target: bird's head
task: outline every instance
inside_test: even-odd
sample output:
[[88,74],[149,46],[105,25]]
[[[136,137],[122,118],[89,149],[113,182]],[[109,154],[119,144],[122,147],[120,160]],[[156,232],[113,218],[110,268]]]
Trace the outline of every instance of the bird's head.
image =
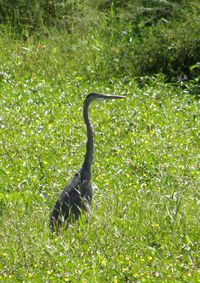
[[92,102],[94,100],[102,100],[117,99],[124,99],[127,97],[125,96],[121,96],[111,95],[107,95],[99,93],[90,93],[86,98],[86,100]]

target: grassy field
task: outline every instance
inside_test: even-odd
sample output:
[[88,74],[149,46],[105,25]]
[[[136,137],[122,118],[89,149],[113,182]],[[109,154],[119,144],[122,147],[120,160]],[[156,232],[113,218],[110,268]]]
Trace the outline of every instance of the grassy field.
[[[199,0],[149,1],[144,0],[108,1],[55,0],[21,1],[2,0],[0,4],[0,176],[0,282],[55,283],[59,282],[84,283],[175,283],[200,283],[200,166],[200,145],[199,141],[200,125],[199,97],[200,93],[200,43],[199,39],[200,23]],[[57,235],[50,233],[49,226],[50,214],[60,191],[82,165],[85,153],[86,132],[82,116],[82,106],[86,95],[92,91],[127,96],[126,101],[97,102],[91,106],[90,114],[95,134],[95,149],[93,171],[94,196],[91,216],[83,215],[73,226]]]
[[[87,81],[80,77],[67,78],[61,80],[22,77],[17,79],[2,74],[0,97],[1,110],[0,117],[1,134],[0,189],[0,281],[5,282],[89,282],[200,282],[199,268],[200,232],[199,220],[200,216],[199,165],[199,100],[180,87],[165,84],[162,78],[151,78],[147,84],[140,87],[132,80],[125,82],[117,80],[110,84]],[[82,104],[85,97],[91,90],[128,96],[126,101],[100,102],[91,106],[91,117],[95,131],[95,156],[93,168],[93,182],[95,190],[92,215],[88,218],[83,217],[69,229],[57,235],[51,235],[49,229],[49,216],[58,194],[82,163],[85,151],[85,128],[82,117]]]

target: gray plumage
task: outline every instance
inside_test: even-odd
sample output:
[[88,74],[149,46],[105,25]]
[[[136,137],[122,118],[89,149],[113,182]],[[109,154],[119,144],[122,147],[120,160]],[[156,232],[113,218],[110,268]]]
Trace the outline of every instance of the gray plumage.
[[89,119],[89,106],[92,101],[97,100],[120,99],[126,98],[123,96],[106,95],[97,93],[90,93],[86,98],[84,102],[83,109],[83,113],[84,121],[86,125],[87,132],[86,155],[82,166],[74,176],[72,180],[65,186],[63,190],[60,194],[53,209],[50,220],[50,226],[53,231],[60,227],[64,223],[67,227],[70,221],[77,220],[82,210],[83,211],[89,212],[92,199],[93,196],[91,180],[92,172],[92,167],[94,148],[93,133],[92,126]]

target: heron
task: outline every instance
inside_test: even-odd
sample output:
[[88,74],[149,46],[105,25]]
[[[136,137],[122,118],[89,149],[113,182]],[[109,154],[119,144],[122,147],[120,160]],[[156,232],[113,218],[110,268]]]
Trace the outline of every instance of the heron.
[[125,96],[107,95],[99,93],[90,93],[86,98],[83,105],[83,116],[86,127],[87,133],[86,152],[83,164],[81,168],[77,171],[72,179],[64,188],[60,194],[54,206],[50,219],[50,227],[52,231],[57,231],[63,224],[67,228],[72,220],[73,221],[78,220],[80,214],[84,211],[88,213],[90,212],[91,202],[93,197],[93,193],[91,180],[92,176],[92,167],[94,151],[94,147],[93,130],[92,125],[89,118],[89,107],[92,102],[98,100],[103,100],[122,99],[126,98]]

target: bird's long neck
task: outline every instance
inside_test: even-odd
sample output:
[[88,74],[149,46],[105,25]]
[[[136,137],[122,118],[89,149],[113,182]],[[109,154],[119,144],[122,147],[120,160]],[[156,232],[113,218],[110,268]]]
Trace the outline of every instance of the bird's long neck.
[[93,135],[93,131],[91,123],[89,117],[89,106],[91,101],[90,99],[86,99],[84,103],[83,112],[84,121],[86,125],[87,133],[86,153],[82,169],[81,179],[84,180],[86,179],[89,180],[91,179],[91,171],[93,159],[94,146]]

